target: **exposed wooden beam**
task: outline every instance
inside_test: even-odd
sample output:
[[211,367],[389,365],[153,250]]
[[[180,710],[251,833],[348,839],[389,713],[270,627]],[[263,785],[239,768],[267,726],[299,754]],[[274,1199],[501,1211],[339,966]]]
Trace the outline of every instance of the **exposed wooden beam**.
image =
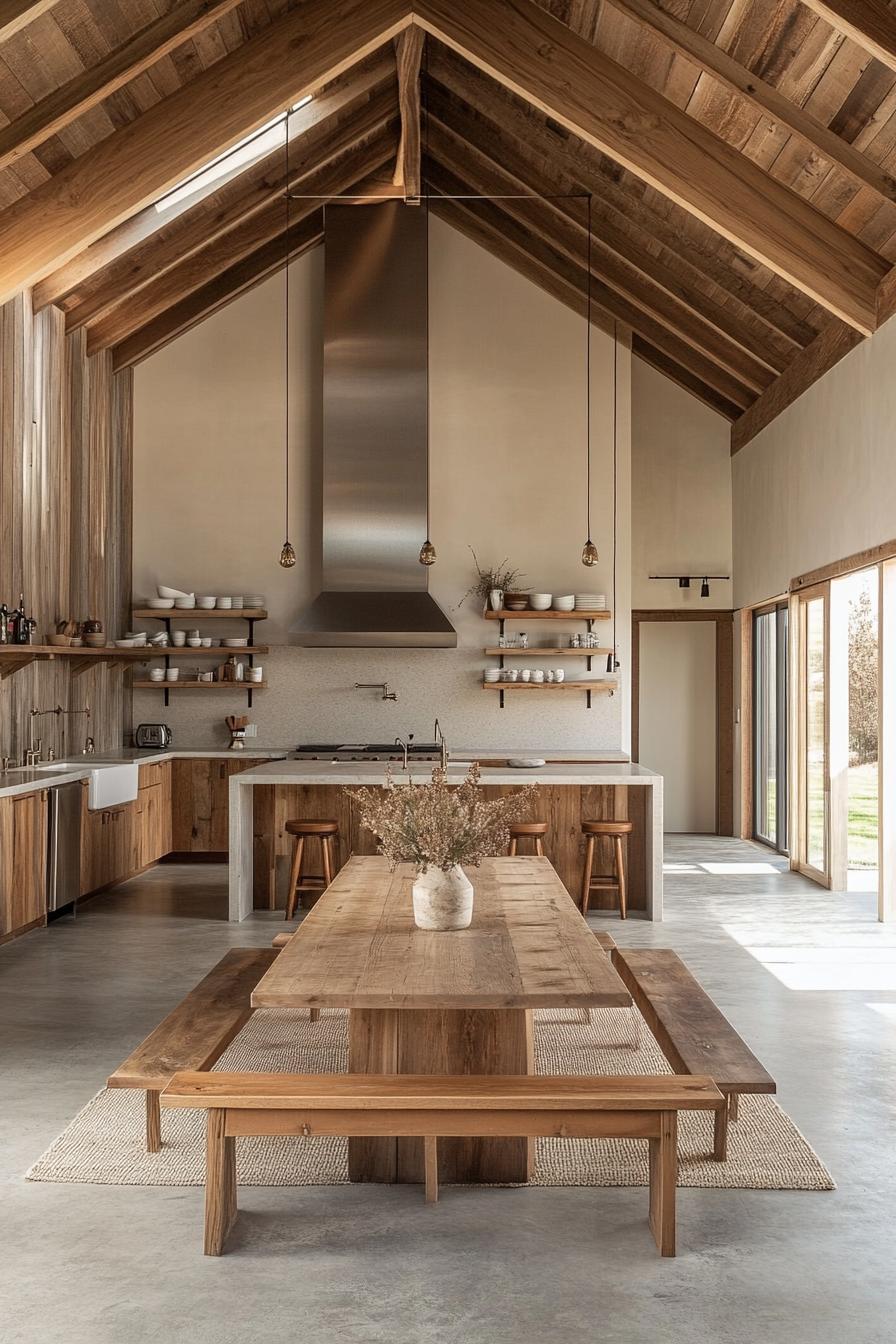
[[838,31],[851,39],[877,59],[890,68],[896,71],[896,16],[884,0],[802,0],[805,4]]
[[876,288],[887,267],[883,259],[722,140],[529,0],[467,0],[459,7],[446,0],[415,0],[415,22],[584,140],[603,151],[864,334],[874,330]]
[[631,352],[683,389],[700,400],[728,420],[735,421],[742,412],[739,407],[728,401],[713,388],[709,387],[694,376],[690,371],[683,368],[647,342],[640,335],[634,334]]
[[798,355],[784,372],[732,425],[731,438],[731,455],[738,452],[821,377],[862,341],[861,334],[840,322],[833,322],[818,335],[814,342]]
[[78,288],[75,303],[65,303],[68,332],[97,321],[108,311],[138,295],[147,285],[153,285],[174,266],[184,267],[190,257],[208,247],[214,240],[264,210],[270,211],[276,229],[278,209],[283,212],[283,194],[289,182],[292,191],[316,190],[321,181],[320,171],[370,138],[383,132],[397,114],[394,88],[379,91],[356,115],[333,126],[329,121],[291,143],[288,179],[284,148],[279,148],[196,207],[159,231]]
[[[202,210],[204,204],[225,191],[232,178],[160,211],[152,204],[104,235],[34,287],[32,297],[35,312],[52,303],[67,309],[80,302],[81,291],[102,271],[147,240],[172,228],[177,220]],[[354,67],[290,116],[290,130],[292,138],[307,137],[313,141],[316,128],[362,101],[374,90],[394,78],[394,62],[383,54],[378,54],[358,67]],[[255,168],[239,173],[240,180],[248,186],[255,173]]]
[[[673,269],[656,251],[640,246],[630,234],[613,222],[601,184],[592,184],[590,178],[570,178],[557,162],[558,156],[538,155],[533,163],[492,123],[486,123],[467,107],[460,107],[447,98],[439,85],[429,85],[427,93],[427,114],[433,123],[439,122],[462,140],[472,153],[474,146],[510,177],[516,178],[530,190],[556,199],[569,192],[598,187],[591,191],[595,262],[607,280],[611,273],[631,275],[629,284],[637,290],[641,285],[660,294],[658,311],[674,312],[682,304],[686,310],[683,322],[685,329],[693,323],[705,330],[704,341],[714,328],[717,342],[730,342],[758,364],[758,388],[764,387],[770,379],[762,370],[775,375],[783,370],[793,352],[789,348],[784,358],[775,342],[743,320],[739,314],[704,290],[685,282],[686,271]],[[603,268],[601,258],[607,258],[607,269]],[[581,207],[575,217],[581,223]]]
[[401,134],[392,184],[403,187],[407,197],[414,198],[420,196],[420,162],[421,146],[420,123],[421,114],[420,75],[422,53],[425,36],[422,29],[415,24],[404,30],[395,40],[397,77],[401,118]]
[[[684,238],[675,218],[652,208],[646,200],[633,198],[625,184],[603,169],[604,156],[560,127],[550,124],[508,91],[437,44],[428,54],[427,75],[452,94],[452,125],[466,125],[472,116],[481,123],[481,132],[468,138],[490,141],[497,127],[503,147],[510,137],[524,152],[544,159],[594,198],[595,219],[602,230],[608,222],[616,230],[640,239],[640,255],[653,254],[660,245],[682,288],[700,295],[717,292],[743,326],[753,331],[760,346],[767,345],[770,358],[783,369],[796,351],[813,341],[816,331],[714,251],[695,246],[691,238]],[[427,90],[427,103],[436,102],[431,83]]]
[[33,21],[53,8],[58,0],[0,0],[0,44],[15,35]]
[[49,138],[177,47],[195,36],[238,4],[241,0],[185,0],[140,31],[97,63],[56,89],[0,131],[0,169],[4,168]]
[[290,262],[312,247],[323,241],[323,211],[317,208],[309,217],[290,226],[288,249],[286,235],[271,240],[157,317],[112,350],[113,367],[115,371],[138,363],[239,297],[284,266],[288,257]]
[[[515,238],[519,249],[537,250],[536,257],[554,273],[565,294],[564,301],[579,311],[586,312],[588,287],[585,259],[585,231],[580,228],[578,237],[571,238],[555,217],[548,214],[539,220],[536,212],[544,207],[542,202],[503,199],[496,202],[481,200],[466,203],[465,209],[472,215],[487,214],[499,232]],[[636,306],[624,295],[610,288],[599,276],[592,274],[590,289],[593,304],[613,321],[637,331],[676,362],[715,389],[741,410],[751,405],[756,393]],[[434,158],[428,170],[428,179],[441,194],[456,195],[479,193],[476,174],[459,177]]]
[[877,322],[878,328],[896,314],[896,267],[893,267],[884,278],[878,290],[877,301]]
[[887,199],[896,200],[896,179],[868,157],[730,56],[726,51],[652,0],[609,0],[613,7],[709,74],[725,87],[744,99],[763,115],[800,138],[812,152],[826,159],[849,176],[857,185],[870,188]]
[[[677,301],[603,245],[599,229],[592,232],[591,259],[593,277],[632,307],[631,328],[649,337],[665,329],[673,338],[679,350],[682,343],[696,352],[703,381],[707,382],[706,370],[713,365],[736,381],[742,394],[747,391],[747,402],[767,386],[775,374],[711,327],[701,316]],[[433,118],[427,138],[432,156],[482,196],[502,198],[502,209],[535,232],[541,232],[546,242],[575,264],[586,266],[588,246],[586,201],[559,196],[537,200],[541,184],[514,176]],[[733,385],[726,380],[726,394],[730,396]]]
[[307,0],[116,133],[108,137],[0,214],[0,302],[45,276],[111,228],[156,199],[235,142],[397,36],[409,21],[404,0],[341,0],[336,8],[331,0]]
[[[233,265],[282,233],[285,226],[286,198],[281,194],[266,208],[256,212],[233,228],[213,239],[209,245],[160,275],[156,281],[129,297],[87,328],[88,354],[120,344],[131,334]],[[355,147],[340,159],[303,177],[298,184],[312,199],[291,201],[289,218],[298,221],[314,213],[323,198],[338,196],[381,167],[394,153],[397,137],[396,125],[380,133],[370,143]]]

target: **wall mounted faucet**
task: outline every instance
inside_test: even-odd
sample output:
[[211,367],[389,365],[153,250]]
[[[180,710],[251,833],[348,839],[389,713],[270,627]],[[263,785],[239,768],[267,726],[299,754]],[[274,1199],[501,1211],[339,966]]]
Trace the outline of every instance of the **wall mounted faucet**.
[[397,701],[397,693],[389,691],[388,683],[354,683],[354,689],[376,689],[382,691],[381,698],[384,701]]

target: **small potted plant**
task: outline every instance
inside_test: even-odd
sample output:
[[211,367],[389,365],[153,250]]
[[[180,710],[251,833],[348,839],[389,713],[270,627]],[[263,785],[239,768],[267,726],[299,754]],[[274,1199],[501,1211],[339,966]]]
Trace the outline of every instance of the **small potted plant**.
[[510,568],[507,558],[494,567],[482,568],[474,550],[470,548],[476,568],[477,576],[475,581],[460,600],[459,606],[472,597],[477,597],[484,607],[487,601],[494,610],[500,610],[504,600],[504,594],[515,590],[515,587],[524,576],[520,571]]
[[447,772],[440,767],[433,770],[430,783],[397,784],[388,769],[384,788],[345,789],[346,794],[358,804],[362,821],[379,839],[379,851],[388,859],[393,870],[401,862],[414,863],[417,873],[412,890],[415,925],[434,932],[467,929],[473,913],[473,888],[461,864],[476,868],[483,859],[506,852],[510,823],[529,810],[537,785],[527,785],[514,794],[494,799],[484,798],[479,783],[479,767],[474,761],[461,785],[449,785]]

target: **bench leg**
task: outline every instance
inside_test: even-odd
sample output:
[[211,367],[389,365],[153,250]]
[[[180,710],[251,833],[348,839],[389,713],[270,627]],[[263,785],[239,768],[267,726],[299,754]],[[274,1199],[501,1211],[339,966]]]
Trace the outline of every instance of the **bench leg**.
[[660,1136],[649,1140],[650,1187],[649,1192],[649,1223],[661,1256],[670,1257],[675,1255],[675,1206],[677,1175],[677,1112],[660,1112]]
[[206,1188],[205,1201],[204,1254],[211,1256],[221,1255],[236,1216],[236,1189],[235,1138],[225,1136],[226,1109],[210,1109],[207,1114]]
[[320,1009],[311,1008],[309,1011],[309,1019],[311,1022],[315,1022],[319,1020],[320,1016]]
[[729,1117],[728,1102],[727,1097],[723,1106],[715,1112],[713,1146],[713,1159],[720,1162],[726,1160],[727,1154],[728,1123]]
[[425,1203],[435,1203],[438,1199],[438,1166],[437,1137],[427,1135],[424,1139],[425,1198]]
[[159,1091],[147,1090],[145,1094],[146,1126],[146,1152],[151,1153],[158,1153],[161,1149],[161,1127]]
[[728,1118],[731,1123],[736,1122],[738,1118],[738,1093],[730,1093],[728,1099]]

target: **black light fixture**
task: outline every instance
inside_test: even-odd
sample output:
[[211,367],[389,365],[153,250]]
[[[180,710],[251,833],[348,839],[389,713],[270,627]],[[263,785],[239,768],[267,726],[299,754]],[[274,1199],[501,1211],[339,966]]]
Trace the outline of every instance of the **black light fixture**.
[[613,644],[607,659],[607,672],[611,674],[619,671],[620,663],[617,654],[617,547],[618,525],[618,422],[617,418],[618,400],[618,326],[614,318],[613,329],[613,548],[612,571],[612,604]]
[[[429,404],[429,263],[428,265],[430,206],[428,179],[423,185],[423,207],[426,213],[425,247],[427,320],[426,327],[426,358],[427,374],[426,431],[426,538],[420,549],[418,557],[419,563],[426,567],[430,567],[436,563],[437,555],[436,550],[430,538],[430,439]],[[425,114],[426,139],[425,156],[428,162],[428,144],[429,120]],[[426,49],[426,72],[428,76],[428,43]],[[427,115],[428,109],[424,102],[423,112]],[[429,87],[424,80],[424,91]]]
[[593,567],[600,557],[591,535],[591,331],[592,287],[591,264],[592,236],[592,197],[590,192],[587,197],[587,265],[586,288],[586,512],[587,534],[581,557],[582,564],[587,567]]
[[690,576],[680,576],[678,579],[678,584],[680,589],[690,589]]
[[709,598],[710,594],[710,591],[708,579],[704,577],[701,584],[700,595],[703,599]]
[[290,239],[289,235],[290,221],[289,143],[289,111],[284,119],[285,172],[284,184],[286,225],[285,242],[285,386],[284,390],[285,410],[285,538],[279,557],[279,565],[286,569],[294,567],[297,559],[295,550],[289,538],[289,460],[290,438],[290,360],[289,356],[290,296],[289,274],[290,264]]
[[680,589],[690,589],[692,581],[700,581],[700,597],[706,600],[710,595],[709,581],[730,581],[730,574],[713,574],[703,575],[690,573],[692,574],[651,574],[647,577],[652,581],[676,581]]

